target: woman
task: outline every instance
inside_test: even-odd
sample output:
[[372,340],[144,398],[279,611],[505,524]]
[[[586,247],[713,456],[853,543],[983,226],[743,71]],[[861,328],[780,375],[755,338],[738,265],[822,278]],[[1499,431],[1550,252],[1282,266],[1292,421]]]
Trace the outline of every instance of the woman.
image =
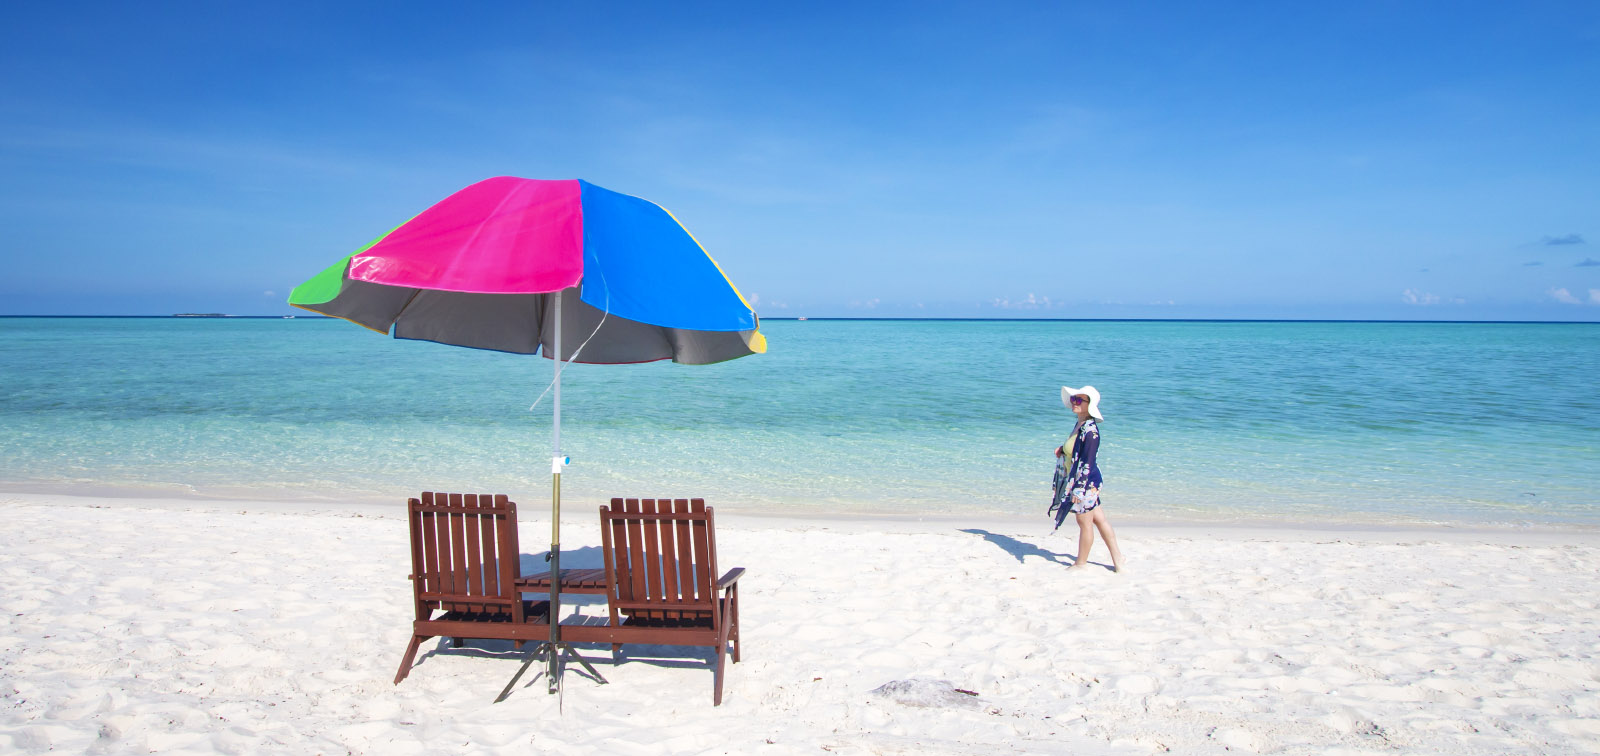
[[1062,401],[1076,414],[1077,422],[1069,442],[1056,449],[1055,455],[1067,464],[1058,467],[1057,499],[1052,503],[1058,529],[1069,512],[1075,515],[1080,529],[1079,546],[1075,562],[1068,570],[1085,567],[1094,541],[1094,531],[1097,527],[1110,552],[1114,571],[1121,572],[1122,558],[1114,532],[1100,506],[1101,474],[1096,464],[1100,438],[1097,421],[1104,421],[1098,406],[1099,393],[1092,385],[1076,389],[1063,386]]

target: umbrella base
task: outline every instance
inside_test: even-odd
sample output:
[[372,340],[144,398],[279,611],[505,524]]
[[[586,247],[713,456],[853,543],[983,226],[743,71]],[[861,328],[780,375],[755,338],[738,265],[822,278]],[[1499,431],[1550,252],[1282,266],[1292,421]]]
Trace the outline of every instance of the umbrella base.
[[546,641],[538,644],[528,655],[523,664],[494,702],[498,703],[506,699],[515,687],[517,682],[532,664],[537,661],[549,661],[549,668],[539,674],[547,675],[548,694],[562,693],[562,680],[566,661],[575,661],[595,680],[601,684],[609,684],[589,662],[567,643]]

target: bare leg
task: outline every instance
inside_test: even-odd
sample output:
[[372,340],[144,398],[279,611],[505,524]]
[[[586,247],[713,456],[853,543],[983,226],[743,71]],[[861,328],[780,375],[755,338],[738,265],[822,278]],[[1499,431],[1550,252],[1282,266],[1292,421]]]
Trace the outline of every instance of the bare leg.
[[1094,541],[1094,528],[1093,523],[1094,511],[1077,514],[1076,518],[1080,529],[1079,546],[1074,564],[1069,567],[1069,569],[1082,567],[1087,564],[1088,556]]
[[1100,507],[1092,511],[1093,520],[1109,550],[1112,558],[1114,571],[1121,572],[1123,560],[1114,531],[1108,520]]

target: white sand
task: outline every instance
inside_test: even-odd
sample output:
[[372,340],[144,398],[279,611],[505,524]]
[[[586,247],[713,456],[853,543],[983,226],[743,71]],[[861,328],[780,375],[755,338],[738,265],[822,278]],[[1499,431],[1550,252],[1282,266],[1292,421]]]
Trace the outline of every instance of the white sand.
[[[422,661],[400,686],[390,684],[410,630],[407,537],[400,507],[305,508],[275,504],[80,498],[26,493],[0,498],[0,752],[177,753],[463,753],[492,752],[843,754],[892,753],[1592,753],[1600,750],[1600,619],[1593,585],[1600,570],[1600,540],[1592,532],[1508,533],[1333,531],[1119,525],[1131,573],[1063,573],[1076,533],[1049,534],[1043,520],[1006,523],[813,521],[722,516],[718,535],[722,567],[742,566],[744,662],[729,667],[725,704],[714,709],[705,653],[611,665],[608,650],[591,650],[610,686],[569,675],[563,713],[538,681],[497,706],[489,703],[519,665],[504,644],[425,644]],[[570,566],[597,564],[598,526],[592,507],[568,507],[564,540]],[[522,547],[532,558],[548,540],[548,521],[531,500],[523,505]],[[889,682],[940,681],[903,684],[900,699],[871,692]]]

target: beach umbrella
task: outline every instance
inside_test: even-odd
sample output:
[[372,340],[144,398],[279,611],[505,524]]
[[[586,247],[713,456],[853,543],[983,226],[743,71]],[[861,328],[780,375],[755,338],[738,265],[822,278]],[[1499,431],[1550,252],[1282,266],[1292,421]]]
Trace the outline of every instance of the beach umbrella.
[[562,367],[569,363],[636,363],[670,359],[685,364],[715,363],[766,351],[757,315],[711,257],[670,212],[651,202],[579,180],[537,180],[496,176],[464,188],[340,260],[292,291],[290,305],[346,320],[394,337],[523,354],[540,354],[556,360],[553,381],[551,588],[551,634],[547,652],[550,692],[559,691],[561,644],[559,614],[561,469],[568,462],[560,447],[560,384]]

